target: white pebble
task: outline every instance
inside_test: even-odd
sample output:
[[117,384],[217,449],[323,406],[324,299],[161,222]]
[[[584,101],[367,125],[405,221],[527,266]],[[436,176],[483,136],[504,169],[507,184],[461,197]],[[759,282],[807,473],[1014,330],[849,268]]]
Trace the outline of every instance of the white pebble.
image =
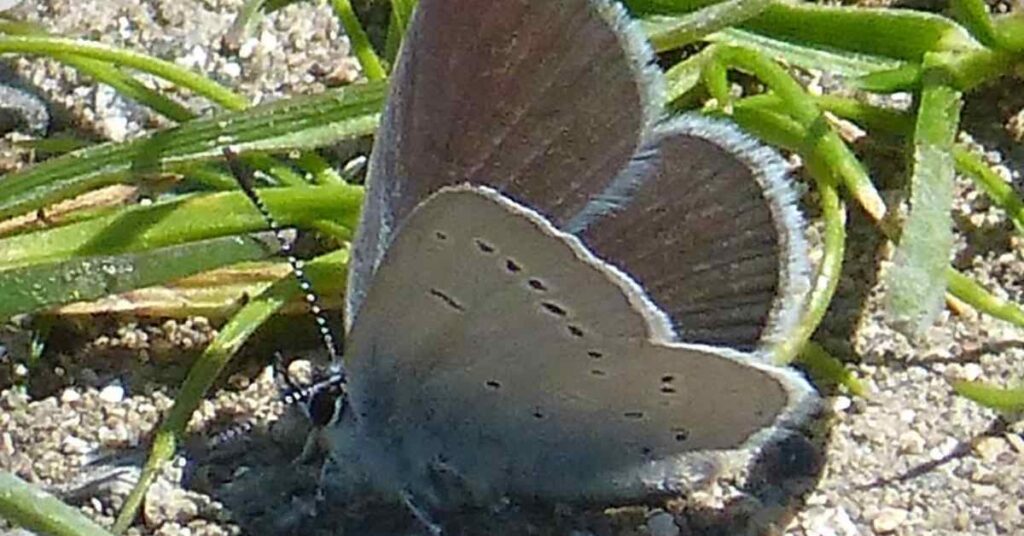
[[852,401],[850,397],[844,396],[837,396],[833,402],[833,411],[837,413],[845,412],[847,410],[852,406]]
[[100,400],[110,403],[118,403],[124,400],[125,392],[124,388],[118,381],[104,387],[99,393]]
[[909,515],[906,510],[894,508],[884,508],[872,521],[872,529],[877,533],[881,534],[893,532],[905,523]]
[[92,445],[87,441],[75,436],[66,436],[63,440],[61,446],[61,451],[65,454],[85,454],[91,452],[93,449]]
[[70,387],[65,389],[61,394],[60,399],[62,403],[67,404],[72,404],[77,402],[81,400],[81,396],[76,389]]
[[922,454],[926,445],[926,441],[922,435],[915,431],[911,430],[903,433],[899,437],[898,441],[899,447],[899,451],[904,454]]
[[963,366],[962,374],[962,378],[967,381],[976,381],[981,377],[983,373],[983,369],[979,364],[975,363],[968,363]]
[[222,68],[222,72],[227,76],[231,78],[237,78],[241,75],[242,71],[241,67],[238,63],[234,62],[227,62]]

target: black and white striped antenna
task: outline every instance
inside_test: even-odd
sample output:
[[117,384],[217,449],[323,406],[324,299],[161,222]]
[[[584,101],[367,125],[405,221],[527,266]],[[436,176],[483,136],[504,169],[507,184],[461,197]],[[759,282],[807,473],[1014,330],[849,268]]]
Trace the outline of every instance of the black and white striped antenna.
[[238,152],[230,147],[224,147],[223,153],[229,166],[241,189],[260,213],[275,236],[298,282],[308,307],[316,322],[320,337],[329,355],[331,366],[335,368],[340,380],[345,380],[342,365],[343,346],[341,340],[335,337],[328,323],[320,302],[304,269],[304,262],[294,255],[291,244],[283,229],[272,216],[265,204],[254,189],[254,175],[250,168],[242,163],[238,157]]

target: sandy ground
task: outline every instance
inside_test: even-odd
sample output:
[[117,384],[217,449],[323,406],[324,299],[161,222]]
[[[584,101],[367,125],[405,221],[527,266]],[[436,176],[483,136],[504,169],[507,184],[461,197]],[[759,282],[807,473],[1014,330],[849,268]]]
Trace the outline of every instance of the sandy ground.
[[[995,413],[953,395],[948,381],[953,378],[982,379],[1009,384],[1024,377],[1024,330],[966,311],[945,313],[923,341],[911,342],[886,327],[881,312],[885,261],[891,252],[858,212],[852,214],[846,272],[838,296],[817,340],[846,360],[871,391],[866,399],[827,389],[834,416],[823,475],[785,531],[794,535],[921,534],[1024,534],[1024,439],[1019,428],[1001,429]],[[61,340],[31,378],[30,390],[11,387],[24,371],[0,358],[0,467],[58,493],[104,523],[110,522],[143,458],[147,435],[167,408],[189,362],[215,331],[204,319],[105,319],[88,326],[64,327]],[[282,406],[270,372],[252,361],[234,371],[193,418],[189,443],[150,492],[134,534],[333,534],[342,523],[331,517],[332,505],[316,504],[317,463],[294,463],[306,433],[302,417]],[[49,2],[27,0],[13,12],[62,35],[87,37],[156,54],[202,71],[258,101],[314,91],[354,79],[358,71],[345,42],[326,6],[293,5],[261,20],[237,53],[224,52],[219,41],[230,26],[241,0],[56,0]],[[51,130],[70,129],[102,139],[122,140],[164,122],[104,87],[97,87],[66,68],[28,58],[8,58],[0,67],[0,80],[33,89],[48,101]],[[960,181],[955,213],[960,238],[955,265],[1005,297],[1024,304],[1024,247],[1003,215],[966,181]],[[965,111],[965,125],[1018,190],[1022,190],[1024,101],[1011,82],[973,95]],[[565,526],[579,525],[594,533],[674,535],[671,517],[618,512],[608,521],[566,513]],[[26,154],[12,148],[10,134],[0,142],[0,173],[24,165]],[[407,529],[406,515],[391,513],[375,524],[383,534]],[[880,186],[893,188],[893,162],[873,164]],[[308,377],[310,362],[301,361],[291,367],[296,378]],[[19,345],[17,330],[7,330],[5,341],[13,351]],[[185,96],[184,101],[201,113],[208,110],[203,102]],[[728,522],[703,533],[728,533]],[[527,522],[515,530],[543,530]]]

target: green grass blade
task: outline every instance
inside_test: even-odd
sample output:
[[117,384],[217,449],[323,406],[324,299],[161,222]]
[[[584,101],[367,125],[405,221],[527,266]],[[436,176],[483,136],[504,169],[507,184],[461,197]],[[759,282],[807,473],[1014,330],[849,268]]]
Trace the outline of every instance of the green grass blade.
[[349,39],[355,54],[367,79],[371,81],[383,81],[386,77],[385,71],[361,23],[355,13],[349,0],[331,0],[331,5],[336,15],[339,19]]
[[[940,64],[926,69],[916,124],[911,178],[910,211],[895,252],[893,265],[888,275],[889,289],[888,303],[889,315],[894,327],[911,336],[920,335],[933,323],[944,303],[947,270],[954,240],[951,213],[954,176],[953,143],[959,123],[959,116],[962,103],[960,92],[950,87],[949,75]],[[928,57],[925,65],[933,61]]]
[[753,74],[769,86],[773,93],[784,102],[788,114],[814,136],[807,138],[807,143],[812,143],[816,147],[806,147],[799,152],[806,153],[823,152],[828,163],[865,210],[876,220],[884,219],[886,208],[864,167],[839,136],[831,128],[821,111],[798,83],[779,65],[753,50],[738,47],[716,46],[716,57],[723,63]]
[[669,15],[689,13],[702,8],[712,5],[722,0],[624,0],[623,2],[633,15]]
[[1018,10],[1017,12],[995,17],[993,21],[999,40],[1000,45],[1006,50],[1018,53],[1024,52],[1024,10]]
[[840,361],[827,352],[822,346],[810,340],[804,347],[799,356],[799,362],[808,368],[813,377],[826,379],[836,384],[845,386],[852,395],[860,397],[866,397],[868,392],[861,381]]
[[807,69],[825,70],[848,77],[861,77],[877,71],[897,69],[907,65],[905,61],[874,55],[795,43],[770,37],[754,32],[737,28],[729,28],[708,36],[707,40],[714,43],[752,48],[769,57],[783,59],[789,64]]
[[0,470],[0,516],[24,528],[45,536],[112,536],[109,532],[88,518],[78,510],[63,503],[59,499],[24,481],[6,471]]
[[1024,203],[1016,194],[1012,186],[1005,181],[980,157],[961,145],[956,145],[953,150],[956,168],[960,172],[968,176],[1001,208],[1005,211],[1019,233],[1024,234]]
[[1002,299],[989,292],[978,283],[969,277],[950,267],[945,272],[949,292],[955,297],[985,314],[1011,323],[1020,327],[1024,328],[1024,309],[1014,302]]
[[[146,206],[127,207],[113,213],[63,226],[0,239],[0,268],[9,268],[43,262],[60,262],[82,255],[111,255],[141,251],[215,237],[266,230],[266,223],[241,191],[199,194]],[[259,193],[281,226],[308,227],[317,220],[331,220],[351,229],[355,228],[362,200],[362,187],[338,185],[262,189]]]
[[681,16],[655,15],[639,21],[655,51],[660,52],[681,47],[699,40],[711,33],[738,24],[759,14],[769,6],[772,0],[726,0]]
[[853,87],[866,91],[881,93],[894,93],[894,92],[915,90],[919,87],[922,71],[921,65],[916,63],[908,63],[896,68],[882,70],[863,75],[852,81]]
[[981,382],[973,381],[955,381],[951,384],[957,393],[981,405],[1004,413],[1017,414],[1024,412],[1024,387],[1012,388],[1002,388]]
[[945,52],[937,54],[945,65],[948,72],[952,78],[951,85],[962,91],[968,91],[1006,75],[1011,75],[1017,69],[1024,68],[1024,58],[1011,52],[992,49],[981,49],[965,53],[955,53]]
[[230,110],[244,109],[248,104],[247,99],[201,75],[170,62],[143,54],[95,42],[62,38],[38,36],[8,36],[0,35],[0,54],[18,53],[44,55],[54,57],[69,55],[131,67],[154,75],[191,90]]
[[[151,89],[138,80],[108,63],[68,54],[57,54],[52,57],[57,61],[63,63],[91,77],[95,80],[111,87],[121,95],[150,108],[170,119],[180,122],[193,118],[194,114],[189,109],[156,91]],[[0,20],[0,33],[11,35],[33,35],[46,36],[45,32],[22,25],[15,24]]]
[[386,37],[385,52],[386,58],[393,64],[397,55],[400,45],[412,16],[417,0],[391,0],[391,12],[389,24]]
[[[142,476],[130,494],[118,515],[114,528],[114,533],[122,533],[133,521],[147,489],[164,463],[171,458],[193,412],[230,359],[257,328],[285,303],[301,293],[296,280],[289,275],[276,283],[247,304],[227,323],[220,329],[217,335],[193,366],[175,399],[175,403],[156,432],[153,448],[143,470]],[[345,268],[348,258],[348,250],[339,250],[313,260],[306,264],[307,274],[314,287],[323,294],[340,293],[345,279]]]
[[180,245],[121,255],[80,257],[68,260],[20,267],[0,272],[0,293],[4,298],[0,303],[0,318],[8,318],[15,314],[34,312],[57,305],[94,299],[183,277],[203,271],[235,263],[266,258],[276,253],[278,249],[272,235],[265,235],[261,238],[253,236],[236,236],[216,238]]
[[[823,254],[799,324],[792,336],[778,344],[773,351],[778,363],[787,364],[792,361],[811,338],[825,315],[841,279],[846,236],[845,228],[846,220],[846,213],[835,184],[830,178],[816,180],[825,227],[823,237]],[[817,177],[828,174],[828,169],[817,169],[808,162],[813,174]]]
[[361,84],[310,96],[278,101],[246,110],[189,122],[128,143],[99,145],[44,162],[18,173],[8,174],[0,183],[0,218],[30,212],[101,186],[161,172],[175,171],[174,166],[221,157],[221,148],[229,143],[241,151],[283,151],[314,148],[372,133],[376,128],[386,89],[383,84]]
[[706,66],[706,62],[713,56],[713,47],[707,47],[698,53],[670,67],[665,73],[665,100],[673,107],[684,109],[688,103],[689,98],[700,85],[702,73]]
[[998,46],[999,38],[988,12],[988,8],[983,0],[950,0],[950,7],[953,15],[960,24],[971,33],[974,38],[984,45],[990,47]]
[[837,7],[803,3],[776,2],[759,16],[744,23],[742,28],[779,40],[811,47],[838,50],[918,62],[928,53],[943,51],[960,51],[975,50],[981,47],[967,31],[948,18],[920,11],[886,8]]

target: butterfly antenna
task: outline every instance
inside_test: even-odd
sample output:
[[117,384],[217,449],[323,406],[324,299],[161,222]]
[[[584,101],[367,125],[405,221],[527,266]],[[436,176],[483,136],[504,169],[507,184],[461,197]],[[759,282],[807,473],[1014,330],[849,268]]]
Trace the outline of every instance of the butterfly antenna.
[[[286,258],[299,285],[310,311],[314,317],[320,337],[329,355],[331,364],[342,371],[341,364],[342,346],[331,330],[323,310],[304,269],[303,261],[294,255],[291,244],[283,229],[271,215],[265,204],[254,189],[254,176],[250,168],[242,163],[234,149],[225,146],[223,153],[229,166],[241,189],[260,213],[279,243],[282,252]],[[343,381],[344,373],[339,371]]]

